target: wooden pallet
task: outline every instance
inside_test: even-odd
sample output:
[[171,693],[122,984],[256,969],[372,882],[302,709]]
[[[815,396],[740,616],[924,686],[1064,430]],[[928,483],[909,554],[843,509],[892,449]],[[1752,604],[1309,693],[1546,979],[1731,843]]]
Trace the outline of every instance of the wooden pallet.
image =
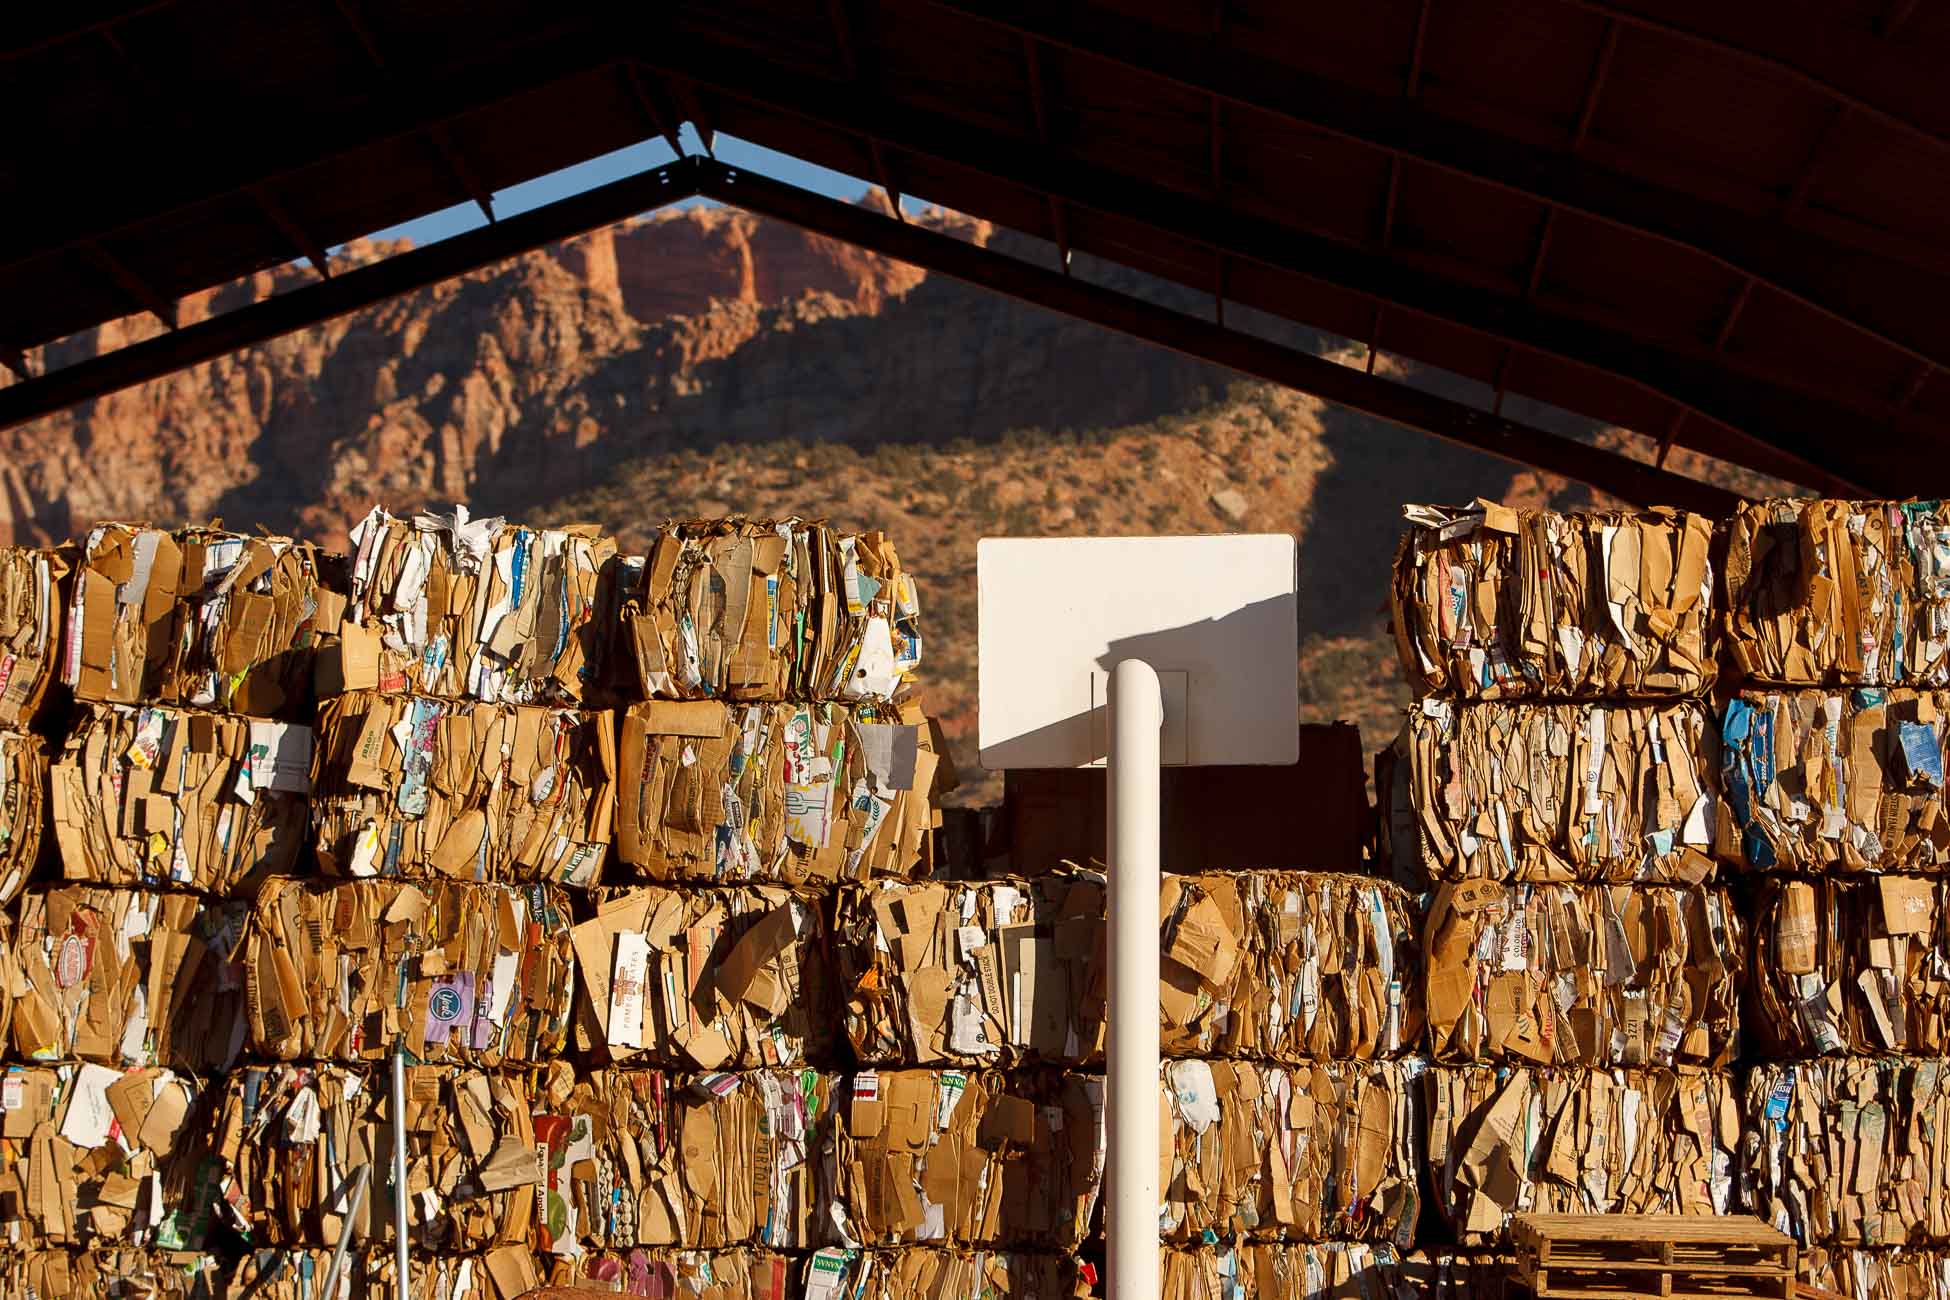
[[1619,1300],[1623,1297],[1670,1297],[1674,1300],[1727,1300],[1731,1298],[1796,1299],[1797,1247],[1792,1238],[1747,1215],[1716,1217],[1528,1214],[1517,1216],[1512,1229],[1518,1275],[1539,1300]]

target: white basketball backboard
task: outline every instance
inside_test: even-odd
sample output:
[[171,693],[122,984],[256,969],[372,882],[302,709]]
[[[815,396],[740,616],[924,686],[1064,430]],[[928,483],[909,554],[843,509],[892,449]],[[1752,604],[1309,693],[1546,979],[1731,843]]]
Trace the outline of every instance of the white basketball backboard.
[[1290,534],[1137,538],[982,539],[978,544],[980,762],[989,769],[1099,766],[1106,755],[1105,686],[1110,670],[1123,658],[1142,658],[1158,671],[1166,700],[1162,758],[1167,765],[1288,764],[1298,761],[1296,547]]

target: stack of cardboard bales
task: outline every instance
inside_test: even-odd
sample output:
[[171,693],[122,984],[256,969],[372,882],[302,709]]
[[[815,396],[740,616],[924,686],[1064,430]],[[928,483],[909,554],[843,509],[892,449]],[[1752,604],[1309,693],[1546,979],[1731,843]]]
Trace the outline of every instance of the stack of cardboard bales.
[[1428,1034],[1436,1063],[1428,1074],[1427,1171],[1438,1213],[1467,1247],[1502,1245],[1511,1216],[1522,1211],[1718,1214],[1734,1208],[1740,1098],[1732,1073],[1746,948],[1741,921],[1709,857],[1717,818],[1715,730],[1703,694],[1713,684],[1711,522],[1681,513],[1563,515],[1480,504],[1464,511],[1414,507],[1395,571],[1395,621],[1402,661],[1419,696],[1393,757],[1392,781],[1409,793],[1389,815],[1397,871],[1433,888],[1424,929]]
[[1731,523],[1727,564],[1726,650],[1743,677],[1727,701],[1720,724],[1726,812],[1719,830],[1722,854],[1752,873],[1756,950],[1753,1029],[1762,1056],[1746,1077],[1747,1145],[1743,1164],[1749,1207],[1803,1242],[1814,1280],[1856,1296],[1901,1299],[1950,1295],[1950,1154],[1941,1146],[1950,1107],[1950,1049],[1944,1019],[1950,976],[1945,870],[1950,869],[1950,810],[1945,807],[1944,737],[1950,685],[1950,513],[1939,503],[1772,501],[1743,506]]

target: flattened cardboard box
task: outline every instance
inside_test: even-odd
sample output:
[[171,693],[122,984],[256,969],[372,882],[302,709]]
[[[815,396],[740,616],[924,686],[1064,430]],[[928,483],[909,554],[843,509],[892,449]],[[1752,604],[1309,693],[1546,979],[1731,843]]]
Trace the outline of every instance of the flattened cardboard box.
[[152,706],[99,705],[84,711],[50,774],[54,828],[65,878],[107,885],[181,886],[218,894],[248,895],[266,875],[289,873],[297,863],[307,835],[312,730],[303,725]]
[[1511,508],[1480,500],[1468,508],[1404,506],[1411,527],[1396,554],[1393,589],[1394,626],[1402,665],[1416,693],[1435,692],[1466,699],[1669,697],[1701,694],[1714,683],[1716,665],[1709,643],[1714,594],[1710,558],[1712,523],[1703,516],[1667,509],[1570,514]]
[[[836,906],[840,977],[848,995],[847,1026],[857,1056],[874,1063],[1007,1065],[1029,1060],[1063,1065],[1095,1062],[1102,1058],[1106,955],[1102,875],[1071,867],[1049,876],[960,883],[882,881],[842,888]],[[1172,1055],[1225,1055],[1287,1060],[1400,1054],[1420,1038],[1420,955],[1406,896],[1392,886],[1366,878],[1289,871],[1166,876],[1161,892],[1161,1027],[1164,1049]]]
[[679,1075],[656,1070],[598,1070],[578,1079],[558,1062],[537,1105],[534,1134],[547,1153],[536,1248],[555,1255],[576,1256],[589,1248],[620,1249],[635,1245],[711,1248],[746,1244],[795,1249],[814,1246],[830,1228],[830,1199],[820,1166],[830,1155],[831,1079],[810,1069]]
[[614,806],[615,749],[611,715],[552,708],[444,701],[427,696],[361,691],[326,700],[319,709],[313,821],[321,868],[328,874],[588,885],[596,882],[608,850]]
[[1907,1053],[1934,1056],[1950,1055],[1950,976],[1941,957],[1950,941],[1950,889],[1941,878],[1884,876],[1871,879],[1764,880],[1754,892],[1756,955],[1753,1004],[1757,1040],[1768,1056]]
[[1192,1250],[1163,1251],[1161,1296],[1166,1300],[1205,1300],[1216,1295],[1235,1300],[1501,1300],[1518,1294],[1509,1258],[1442,1251],[1402,1253],[1383,1243],[1273,1243],[1241,1241]]
[[1950,1252],[1923,1248],[1860,1249],[1817,1247],[1801,1250],[1799,1276],[1804,1282],[1860,1300],[1950,1300]]
[[54,551],[12,546],[0,548],[0,732],[28,730],[58,670],[61,624],[60,584],[68,570],[67,556]]
[[242,938],[248,905],[241,901],[214,901],[190,894],[70,886],[30,890],[21,901],[11,964],[0,965],[7,973],[13,1057],[48,1062],[74,1058],[122,1067],[158,1065],[203,1076],[229,1068],[244,1048]]
[[46,793],[48,785],[48,758],[42,741],[36,736],[0,731],[0,906],[10,905],[36,867],[42,845],[46,820]]
[[753,521],[738,517],[666,525],[657,535],[642,571],[641,584],[625,607],[624,620],[636,661],[640,699],[893,700],[915,673],[922,656],[919,599],[912,576],[903,571],[894,545],[882,533],[843,534],[816,520]]
[[337,688],[511,704],[581,706],[608,671],[603,659],[616,638],[599,616],[616,605],[610,589],[618,577],[617,544],[592,524],[543,530],[510,523],[500,517],[473,519],[463,505],[448,513],[422,512],[404,520],[375,507],[351,532],[349,599],[340,633],[340,660],[329,684]]
[[252,1053],[287,1060],[383,1060],[400,1041],[416,1061],[494,1066],[537,1062],[560,1052],[567,1038],[574,989],[569,906],[563,891],[547,886],[518,887],[435,882],[363,881],[336,885],[280,879],[267,882],[254,907],[241,951]]
[[1861,689],[1849,692],[1747,692],[1727,702],[1721,725],[1723,811],[1716,834],[1719,856],[1752,870],[1835,872],[1950,870],[1950,810],[1946,810],[1943,742],[1950,694],[1899,690]]
[[1741,503],[1728,527],[1725,636],[1726,651],[1742,673],[1755,680],[1794,685],[1844,684],[1950,686],[1950,512],[1942,502],[1914,502],[1776,499]]
[[573,1260],[557,1257],[546,1279],[550,1285],[617,1291],[633,1296],[696,1297],[700,1300],[784,1300],[801,1295],[796,1278],[800,1261],[794,1257],[761,1248],[736,1247],[712,1250],[632,1247],[626,1250],[589,1253]]
[[213,528],[159,529],[137,524],[104,523],[89,532],[74,573],[60,675],[81,701],[121,703],[160,702],[215,709],[262,717],[300,717],[309,710],[316,652],[345,609],[340,558],[287,538],[246,536]]
[[604,1062],[650,1064],[680,1069],[736,1069],[831,1063],[836,1046],[830,951],[822,901],[809,891],[763,886],[709,888],[647,886],[593,891],[596,915],[572,930],[579,991],[576,1001],[578,1049]]
[[851,710],[833,704],[762,704],[730,706],[714,701],[656,701],[634,706],[621,716],[619,792],[616,825],[617,857],[644,879],[728,883],[752,880],[790,884],[925,873],[937,793],[955,784],[940,735],[912,699],[897,709],[870,705]]
[[200,1248],[208,1194],[199,1175],[206,1160],[199,1133],[208,1104],[195,1079],[159,1068],[121,1069],[85,1062],[55,1066],[7,1066],[0,1069],[0,1228],[15,1248],[90,1244]]
[[[325,1291],[334,1252],[325,1248],[258,1249],[229,1261],[214,1288],[214,1300],[336,1300],[340,1297],[396,1296],[397,1263],[394,1251],[348,1249],[339,1290]],[[413,1255],[409,1261],[410,1294],[416,1300],[516,1300],[544,1280],[532,1251],[521,1245],[505,1245],[482,1252],[445,1256]]]
[[1939,1059],[1889,1059],[1832,1058],[1797,1064],[1756,1064],[1746,1075],[1744,1105],[1749,1137],[1743,1150],[1742,1175],[1748,1209],[1807,1244],[1878,1246],[1950,1244],[1950,1163],[1941,1152],[1950,1118],[1950,1063]]
[[1727,1065],[1735,1053],[1748,949],[1739,913],[1724,890],[1708,887],[1597,885],[1510,885],[1474,880],[1439,886],[1427,916],[1427,1002],[1433,1056],[1444,1062],[1599,1066],[1660,1064]]
[[223,1265],[216,1256],[194,1252],[150,1250],[125,1247],[108,1247],[92,1250],[38,1249],[0,1253],[0,1295],[21,1300],[116,1300],[137,1295],[145,1300],[208,1300],[240,1294],[212,1289]]
[[1163,1067],[1162,1236],[1171,1243],[1192,1244],[1217,1236],[1298,1241],[1349,1240],[1388,1241],[1401,1250],[1411,1245],[1419,1212],[1416,1075],[1424,1068],[1422,1061],[1323,1063],[1288,1067],[1172,1059]]
[[1459,704],[1427,698],[1408,711],[1407,742],[1423,869],[1430,880],[1489,879],[1697,884],[1713,876],[1710,856],[1718,807],[1717,731],[1703,706],[1690,700],[1661,704]]
[[979,1296],[986,1300],[1061,1300],[1062,1296],[1089,1296],[1091,1287],[1085,1276],[1094,1276],[1094,1269],[1070,1255],[986,1250],[916,1248],[880,1250],[829,1247],[816,1252],[802,1263],[800,1294],[804,1300],[953,1300]]
[[918,1243],[1070,1251],[1092,1231],[1103,1169],[1103,1078],[1036,1070],[1019,1072],[895,1070],[859,1072],[836,1090],[838,1113],[834,1221],[845,1239],[872,1247]]
[[1734,1161],[1742,1133],[1737,1081],[1728,1073],[1691,1068],[1580,1070],[1433,1066],[1428,1072],[1427,1168],[1437,1211],[1467,1247],[1505,1243],[1511,1215],[1518,1213],[1725,1215],[1736,1208]]
[[[223,1080],[209,1134],[219,1173],[219,1212],[232,1227],[262,1246],[334,1246],[350,1223],[369,1247],[388,1246],[393,1240],[394,1205],[390,1174],[393,1152],[390,1071],[383,1068],[280,1065],[235,1070]],[[457,1253],[526,1244],[534,1228],[540,1175],[530,1093],[519,1074],[445,1066],[408,1066],[406,1096],[408,1223],[415,1250]],[[370,1167],[366,1197],[355,1221],[351,1218],[353,1182],[360,1167]]]

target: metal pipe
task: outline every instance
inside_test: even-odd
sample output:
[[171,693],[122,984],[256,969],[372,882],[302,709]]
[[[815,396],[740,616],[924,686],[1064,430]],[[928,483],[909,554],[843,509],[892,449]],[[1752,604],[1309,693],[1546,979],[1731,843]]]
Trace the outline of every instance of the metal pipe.
[[405,1102],[405,1049],[401,1046],[394,1049],[392,1082],[394,1206],[397,1278],[395,1292],[397,1300],[409,1300],[411,1293],[409,1270]]
[[1107,885],[1109,982],[1106,1108],[1106,1168],[1107,1293],[1111,1300],[1153,1300],[1159,1294],[1160,1142],[1158,1103],[1160,1056],[1159,1000],[1160,784],[1160,738],[1163,721],[1162,691],[1156,671],[1142,660],[1126,659],[1114,666],[1109,683],[1108,826],[1109,867]]
[[349,1203],[322,1294],[323,1300],[337,1300],[339,1282],[343,1274],[344,1264],[355,1226],[365,1202],[371,1173],[371,1164],[359,1166],[354,1176],[354,1183],[349,1193]]

